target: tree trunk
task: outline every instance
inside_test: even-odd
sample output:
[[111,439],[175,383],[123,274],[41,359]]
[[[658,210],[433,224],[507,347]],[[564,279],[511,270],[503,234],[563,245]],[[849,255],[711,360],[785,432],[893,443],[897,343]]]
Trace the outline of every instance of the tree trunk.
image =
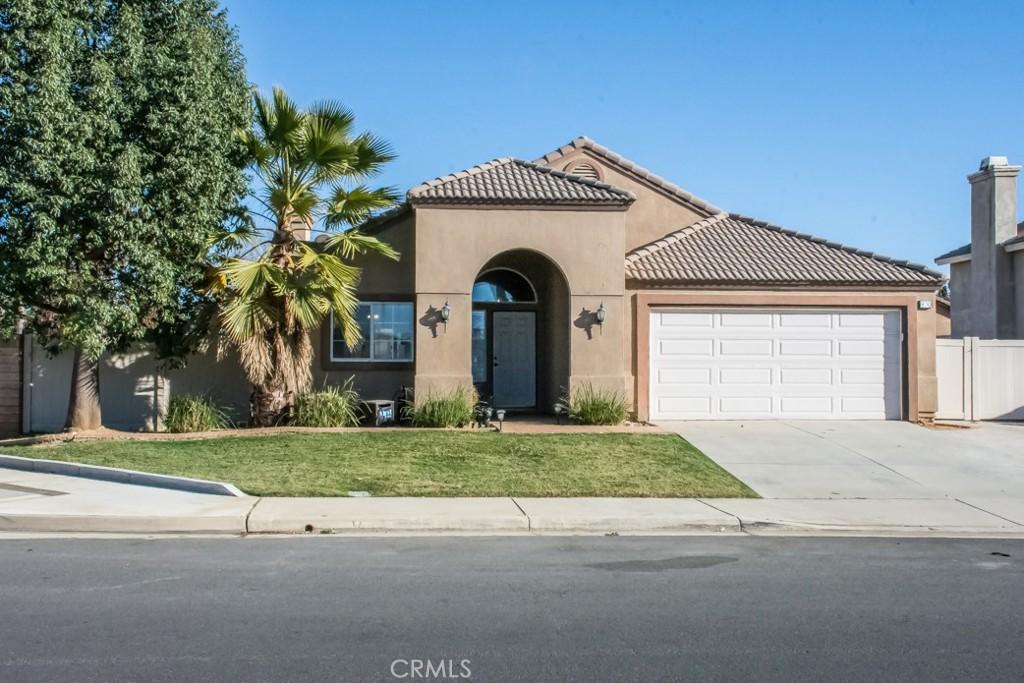
[[80,348],[76,348],[74,352],[68,410],[65,425],[65,431],[84,431],[98,429],[102,424],[99,396],[99,369],[98,362],[84,357]]
[[250,400],[250,426],[260,427],[275,426],[285,423],[290,411],[291,395],[284,387],[266,385],[255,385]]

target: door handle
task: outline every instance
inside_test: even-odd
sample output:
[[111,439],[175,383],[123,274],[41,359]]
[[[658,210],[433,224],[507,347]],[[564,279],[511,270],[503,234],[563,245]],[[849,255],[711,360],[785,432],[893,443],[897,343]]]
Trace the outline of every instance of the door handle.
[[499,367],[498,359],[494,357],[493,362],[493,367]]

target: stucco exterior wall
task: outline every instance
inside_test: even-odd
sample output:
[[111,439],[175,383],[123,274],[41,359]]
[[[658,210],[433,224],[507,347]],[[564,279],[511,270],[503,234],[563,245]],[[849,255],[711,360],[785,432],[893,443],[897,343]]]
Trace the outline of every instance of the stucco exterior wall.
[[963,261],[950,264],[951,317],[951,336],[958,338],[970,335],[974,298],[970,295],[971,279],[971,261]]
[[353,264],[363,269],[359,290],[363,294],[412,294],[415,290],[415,256],[416,242],[415,219],[411,212],[384,227],[373,236],[393,247],[400,255],[399,261],[395,261],[376,254],[365,254],[353,260]]
[[[937,405],[937,387],[935,370],[936,344],[936,320],[934,292],[868,291],[832,291],[729,289],[667,290],[630,288],[628,292],[630,307],[634,322],[628,346],[636,349],[632,389],[638,420],[648,419],[649,341],[650,307],[661,306],[810,307],[828,308],[843,307],[892,308],[901,310],[904,323],[904,373],[905,419],[912,421],[928,421],[933,418]],[[928,310],[919,310],[918,303],[922,300],[932,303]]]
[[562,171],[569,169],[584,158],[600,169],[602,181],[631,192],[636,196],[636,200],[626,214],[625,252],[659,239],[667,234],[707,217],[706,213],[699,213],[675,198],[628,173],[608,164],[600,157],[585,149],[578,149],[548,165],[553,168]]
[[[529,250],[543,255],[562,272],[569,291],[569,313],[555,323],[569,334],[569,388],[583,382],[623,390],[625,386],[622,327],[627,321],[624,306],[624,211],[584,210],[420,208],[416,209],[416,391],[418,396],[460,385],[471,385],[471,290],[477,275],[493,257],[514,250]],[[592,324],[592,314],[602,302],[608,314],[603,330]],[[447,301],[452,312],[447,325],[438,324],[435,314]]]
[[1019,250],[1012,253],[1013,262],[1014,286],[1015,315],[1016,331],[1016,338],[1024,338],[1024,250]]
[[[353,260],[353,264],[363,269],[358,292],[361,301],[392,301],[415,302],[415,255],[416,241],[415,218],[411,212],[383,227],[375,236],[399,252],[400,258],[395,261],[376,254],[365,254]],[[355,389],[363,399],[392,399],[400,388],[414,386],[415,358],[412,362],[388,363],[332,362],[330,350],[330,324],[326,324],[313,335],[315,356],[313,367],[313,382],[315,389],[327,385],[343,386],[351,377]],[[414,335],[419,332],[414,326]]]
[[951,312],[949,308],[940,304],[936,304],[936,337],[950,337],[952,334],[952,329]]

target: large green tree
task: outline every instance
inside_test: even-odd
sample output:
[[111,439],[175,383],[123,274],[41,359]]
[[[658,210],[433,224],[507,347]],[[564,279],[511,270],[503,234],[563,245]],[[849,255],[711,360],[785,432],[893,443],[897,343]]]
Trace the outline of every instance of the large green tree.
[[236,133],[250,122],[249,91],[237,37],[214,0],[0,0],[0,331],[21,317],[50,349],[74,352],[75,364],[67,428],[94,428],[100,425],[97,360],[104,351],[121,349],[189,318],[196,285],[201,281],[209,239],[245,192],[245,155]]
[[[353,318],[357,305],[356,288],[362,271],[350,262],[359,253],[374,252],[397,260],[398,254],[389,246],[356,230],[355,226],[396,201],[395,190],[385,187],[372,188],[363,183],[394,157],[387,143],[371,134],[354,132],[354,114],[334,101],[320,102],[303,111],[280,89],[275,89],[271,98],[254,95],[254,124],[241,135],[251,160],[254,186],[248,204],[257,238],[249,248],[250,258],[244,255],[220,261],[215,288],[223,298],[222,325],[229,340],[238,348],[243,368],[254,386],[250,419],[253,425],[266,426],[287,419],[296,393],[310,388],[313,353],[310,335],[332,311],[350,347],[359,342],[360,328]],[[311,243],[313,226],[319,226],[327,232],[326,240]],[[236,238],[238,233],[228,231],[225,236]]]

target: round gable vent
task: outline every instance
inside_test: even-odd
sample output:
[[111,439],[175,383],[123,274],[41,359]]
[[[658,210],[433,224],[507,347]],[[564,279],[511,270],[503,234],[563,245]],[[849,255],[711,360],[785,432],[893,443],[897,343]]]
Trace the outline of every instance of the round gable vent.
[[566,172],[572,175],[596,181],[601,181],[600,174],[596,166],[589,162],[570,163],[566,168]]

